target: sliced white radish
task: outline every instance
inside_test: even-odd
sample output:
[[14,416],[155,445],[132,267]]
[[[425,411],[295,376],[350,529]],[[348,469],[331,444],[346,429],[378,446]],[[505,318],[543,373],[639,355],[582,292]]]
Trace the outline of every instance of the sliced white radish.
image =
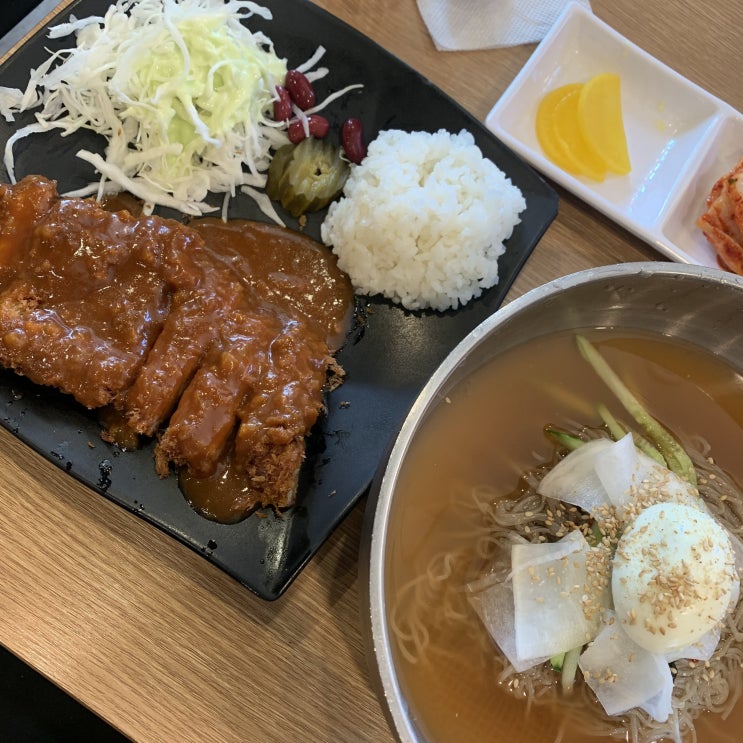
[[659,722],[665,721],[670,713],[673,678],[668,664],[662,655],[647,652],[631,640],[618,623],[610,619],[580,657],[579,665],[585,679],[608,714],[617,715],[639,706],[644,709]]
[[[598,453],[594,460],[595,471],[612,505],[621,512],[632,500],[636,487],[648,473],[649,469],[643,466],[640,457],[640,452],[636,448],[631,434],[627,434],[621,439]],[[649,457],[644,457],[652,462]]]
[[712,656],[719,642],[722,628],[718,625],[707,632],[697,641],[677,651],[668,653],[665,656],[666,661],[670,663],[680,659],[685,659],[703,661],[709,660]]
[[512,563],[509,578],[512,578],[517,571],[532,570],[547,563],[553,563],[563,558],[581,551],[587,543],[580,531],[572,531],[558,541],[550,543],[529,543],[513,544],[512,549]]
[[661,662],[659,658],[655,655],[655,662],[657,663],[659,671],[663,676],[663,686],[657,694],[648,700],[638,705],[654,719],[659,722],[665,722],[672,713],[672,708],[673,686],[674,681],[672,673],[669,666],[665,661]]
[[523,672],[546,661],[548,656],[533,658],[525,660],[519,657],[516,651],[513,589],[511,582],[495,580],[491,575],[467,586],[469,600],[492,639],[497,645],[517,672]]
[[537,489],[540,494],[581,508],[592,515],[611,504],[609,497],[595,471],[595,460],[598,454],[610,448],[614,443],[608,439],[597,439],[587,442],[573,451],[557,464],[540,482]]
[[651,502],[675,502],[688,504],[703,510],[707,510],[695,488],[662,465],[636,448],[630,433],[617,442],[603,438],[590,441],[571,452],[552,469],[540,482],[537,489],[540,494],[579,507],[598,519],[606,518],[612,506],[621,521],[625,518],[628,506],[641,497]]
[[[589,575],[586,561],[596,556],[582,534],[574,531],[556,543],[518,544],[512,546],[512,576],[514,601],[516,653],[523,660],[557,654],[585,644],[595,636],[599,626],[602,613],[609,601],[608,580],[599,586]],[[565,555],[566,542],[573,550]]]

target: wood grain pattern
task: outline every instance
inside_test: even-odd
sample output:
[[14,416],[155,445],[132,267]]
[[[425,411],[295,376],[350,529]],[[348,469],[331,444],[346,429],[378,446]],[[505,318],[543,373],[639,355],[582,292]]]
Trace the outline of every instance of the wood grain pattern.
[[[136,741],[384,741],[392,739],[368,678],[359,613],[358,556],[364,503],[357,507],[282,598],[274,603],[262,602],[198,556],[139,519],[84,488],[0,430],[0,565],[0,642]],[[652,3],[637,0],[593,0],[594,12],[655,56],[737,108],[743,110],[741,30],[743,7],[737,0],[720,0],[713,6],[681,0]],[[437,53],[411,0],[318,0],[318,4],[354,26],[428,77],[482,120],[528,58],[535,46],[464,53]],[[509,300],[548,280],[585,268],[621,261],[660,259],[651,249],[572,196],[560,190],[560,214],[535,251],[509,295]]]

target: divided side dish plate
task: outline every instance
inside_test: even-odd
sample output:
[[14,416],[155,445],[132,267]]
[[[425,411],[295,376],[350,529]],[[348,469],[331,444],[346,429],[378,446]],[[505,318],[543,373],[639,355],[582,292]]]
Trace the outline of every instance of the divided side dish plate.
[[[379,298],[357,300],[365,320],[355,327],[337,358],[347,373],[344,384],[326,396],[326,412],[310,435],[296,506],[281,514],[263,510],[234,525],[214,524],[195,513],[181,495],[174,476],[160,480],[154,472],[152,446],[126,453],[101,441],[96,416],[54,390],[39,387],[10,372],[0,372],[0,423],[30,446],[94,490],[151,522],[201,554],[262,598],[276,599],[367,490],[381,457],[416,396],[440,362],[466,334],[499,307],[518,272],[557,213],[557,195],[531,167],[493,136],[484,126],[423,77],[343,22],[305,0],[278,0],[262,3],[273,11],[273,21],[249,20],[251,29],[266,31],[291,68],[305,62],[321,44],[327,51],[322,61],[331,74],[315,84],[319,98],[355,82],[365,87],[334,102],[325,112],[335,133],[348,116],[362,118],[368,140],[382,129],[470,131],[484,154],[496,163],[523,192],[528,205],[499,262],[500,283],[461,310],[444,313],[407,312]],[[60,192],[76,189],[95,177],[91,168],[74,156],[80,146],[102,150],[102,142],[92,134],[80,133],[64,138],[53,133],[28,137],[15,146],[16,177],[37,173],[57,179]],[[25,87],[29,71],[46,57],[45,49],[56,50],[72,44],[72,39],[49,40],[43,28],[0,67],[0,86]],[[51,21],[104,14],[109,0],[77,0]],[[242,195],[232,201],[229,216],[266,220],[252,202]],[[1,148],[15,129],[33,118],[31,111],[14,123],[0,122]],[[318,240],[324,212],[310,216],[304,231]],[[288,226],[297,228],[297,222],[279,209]]]
[[[541,172],[637,235],[673,261],[718,267],[715,252],[694,223],[705,210],[705,201],[715,181],[733,168],[743,156],[743,115],[651,56],[595,16],[582,5],[570,3],[485,120],[488,128]],[[620,76],[623,116],[632,168],[628,176],[609,175],[602,184],[566,173],[546,158],[537,140],[535,129],[536,112],[540,101],[547,92],[567,83],[583,82],[602,72],[614,72]]]

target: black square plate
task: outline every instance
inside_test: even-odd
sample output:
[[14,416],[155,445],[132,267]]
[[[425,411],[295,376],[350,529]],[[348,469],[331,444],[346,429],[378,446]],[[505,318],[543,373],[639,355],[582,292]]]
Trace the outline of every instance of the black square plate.
[[[181,495],[175,478],[159,479],[154,472],[152,447],[125,453],[100,441],[97,418],[55,391],[33,385],[9,372],[0,373],[0,422],[16,436],[94,490],[153,523],[197,551],[264,599],[277,598],[368,488],[384,452],[423,385],[445,356],[466,334],[499,307],[519,270],[557,213],[557,195],[529,166],[491,135],[484,126],[423,77],[346,24],[311,3],[300,0],[265,2],[275,15],[271,22],[250,20],[252,30],[264,29],[274,42],[277,55],[287,58],[290,68],[303,63],[322,44],[327,50],[322,62],[331,73],[316,84],[318,98],[354,82],[365,87],[338,100],[326,110],[335,131],[344,119],[354,115],[362,119],[368,139],[383,129],[470,131],[484,154],[497,164],[523,192],[528,205],[499,263],[500,283],[461,310],[443,313],[408,312],[381,299],[362,300],[366,321],[356,329],[337,358],[346,371],[345,383],[327,396],[327,412],[312,432],[296,505],[283,514],[259,511],[235,526],[212,523],[195,513]],[[83,133],[64,138],[52,133],[30,136],[15,145],[16,177],[36,173],[57,179],[61,193],[96,179],[92,169],[73,155],[81,146],[101,150],[97,136]],[[75,45],[72,39],[49,40],[43,28],[0,67],[0,85],[25,88],[29,71],[47,57],[47,51]],[[107,0],[80,0],[69,5],[52,23],[106,13]],[[230,217],[265,219],[243,195],[232,202]],[[33,119],[31,111],[14,123],[0,122],[0,147],[17,127]],[[322,213],[311,216],[304,231],[318,239]]]

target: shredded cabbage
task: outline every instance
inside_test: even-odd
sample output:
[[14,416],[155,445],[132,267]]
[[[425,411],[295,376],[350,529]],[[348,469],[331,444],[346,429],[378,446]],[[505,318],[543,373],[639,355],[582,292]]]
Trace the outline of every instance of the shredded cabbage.
[[240,21],[255,15],[270,20],[270,10],[247,0],[118,0],[102,17],[74,18],[49,30],[52,38],[76,34],[76,46],[54,54],[32,74],[17,111],[41,104],[36,123],[20,129],[6,144],[5,163],[10,179],[15,182],[13,144],[28,134],[55,128],[67,135],[80,129],[90,129],[107,138],[105,157],[82,149],[77,156],[93,164],[101,174],[101,180],[76,193],[81,196],[125,189],[144,200],[149,213],[157,205],[170,206],[193,216],[217,209],[204,202],[208,191],[229,196],[244,188],[248,193],[264,186],[271,150],[286,143],[285,122],[275,122],[270,118],[276,83],[284,83],[287,62],[276,55],[271,40],[261,32],[253,33]]

